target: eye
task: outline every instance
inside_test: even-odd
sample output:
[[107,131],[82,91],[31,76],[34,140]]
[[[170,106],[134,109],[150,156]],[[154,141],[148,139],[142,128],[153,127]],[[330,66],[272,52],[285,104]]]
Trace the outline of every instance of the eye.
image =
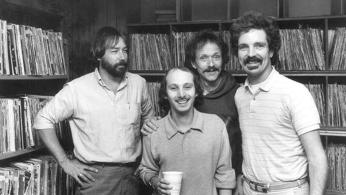
[[266,47],[266,44],[264,43],[256,43],[255,46],[256,49],[261,49]]
[[194,84],[190,83],[183,86],[185,87],[183,88],[188,89],[192,89],[194,86]]
[[216,54],[211,57],[215,60],[220,60],[221,59],[221,55],[217,54]]
[[243,50],[247,49],[247,46],[243,44],[239,45],[238,48],[239,50]]
[[202,61],[206,61],[208,58],[209,57],[204,55],[200,57],[201,62]]
[[175,86],[169,86],[168,89],[171,90],[177,90],[177,87]]

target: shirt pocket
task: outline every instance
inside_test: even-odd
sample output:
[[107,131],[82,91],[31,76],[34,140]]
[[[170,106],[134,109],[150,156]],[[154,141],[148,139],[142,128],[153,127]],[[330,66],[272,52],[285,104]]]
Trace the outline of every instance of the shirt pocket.
[[140,123],[140,116],[141,114],[140,103],[124,103],[126,104],[121,104],[116,106],[116,109],[117,117],[119,120],[119,122],[125,125],[135,125]]

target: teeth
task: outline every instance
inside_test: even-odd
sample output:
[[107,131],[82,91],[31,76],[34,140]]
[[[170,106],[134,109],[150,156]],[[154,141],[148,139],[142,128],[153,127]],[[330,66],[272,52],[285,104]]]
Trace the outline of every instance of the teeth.
[[186,103],[187,102],[189,101],[187,100],[178,100],[177,103],[182,104]]

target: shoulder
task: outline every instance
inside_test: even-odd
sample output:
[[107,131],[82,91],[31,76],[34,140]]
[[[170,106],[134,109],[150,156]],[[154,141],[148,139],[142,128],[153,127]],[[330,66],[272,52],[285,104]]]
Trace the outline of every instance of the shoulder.
[[239,83],[237,83],[235,79],[230,72],[224,71],[221,73],[221,77],[226,80],[226,85],[228,88],[235,89],[235,90],[240,86]]
[[277,84],[277,89],[281,91],[283,90],[287,92],[292,95],[296,96],[301,94],[301,93],[305,94],[310,92],[308,91],[307,87],[303,84],[298,82],[286,77],[287,76],[279,75],[277,79],[276,86]]
[[137,74],[132,73],[128,72],[126,74],[127,78],[130,82],[134,82],[137,83],[137,82],[141,83],[145,83],[146,81],[144,78]]
[[235,99],[239,98],[239,96],[241,96],[245,94],[246,90],[246,88],[244,84],[240,84],[238,88],[237,86],[237,89],[235,93]]
[[70,86],[78,86],[82,84],[85,85],[83,84],[88,84],[88,83],[96,81],[96,78],[94,74],[96,73],[92,72],[87,74],[72,80],[73,81],[71,81],[67,83],[66,84]]
[[150,134],[146,136],[144,136],[149,138],[150,139],[159,140],[163,137],[161,136],[165,136],[165,125],[167,118],[167,116],[162,118],[158,120],[157,120],[154,122],[155,124],[158,128],[157,130]]
[[223,122],[221,118],[215,114],[200,112],[199,111],[200,116],[204,118],[202,119],[206,119],[204,120],[208,119],[216,123],[218,123]]
[[213,131],[213,132],[218,131],[222,132],[221,131],[226,128],[224,121],[218,116],[215,114],[211,114],[207,113],[199,112],[199,116],[202,119],[204,128],[208,130],[209,129]]

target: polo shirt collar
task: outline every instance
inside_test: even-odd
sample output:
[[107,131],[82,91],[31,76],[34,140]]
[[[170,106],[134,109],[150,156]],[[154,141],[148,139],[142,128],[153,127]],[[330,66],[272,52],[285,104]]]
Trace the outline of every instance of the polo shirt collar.
[[[166,134],[168,139],[170,139],[176,135],[178,133],[186,134],[185,133],[189,130],[183,131],[178,129],[176,124],[172,118],[171,116],[171,112],[170,111],[167,115],[165,120],[164,121],[164,126]],[[190,129],[198,131],[203,132],[203,125],[204,121],[203,120],[200,112],[195,109],[194,108],[194,113],[192,125]]]
[[[98,70],[98,68],[95,68],[94,74],[98,82],[101,86],[106,88],[109,89],[102,79]],[[128,72],[126,72],[124,78],[121,82],[117,90],[118,91],[122,89],[127,86],[128,80]]]
[[[275,83],[275,80],[278,74],[279,74],[276,70],[274,66],[272,66],[272,70],[270,74],[267,78],[266,80],[259,84],[259,89],[263,90],[261,91],[266,91],[266,92],[270,91],[270,90]],[[249,80],[248,82],[248,77],[245,81],[244,85],[248,90],[250,86]]]

